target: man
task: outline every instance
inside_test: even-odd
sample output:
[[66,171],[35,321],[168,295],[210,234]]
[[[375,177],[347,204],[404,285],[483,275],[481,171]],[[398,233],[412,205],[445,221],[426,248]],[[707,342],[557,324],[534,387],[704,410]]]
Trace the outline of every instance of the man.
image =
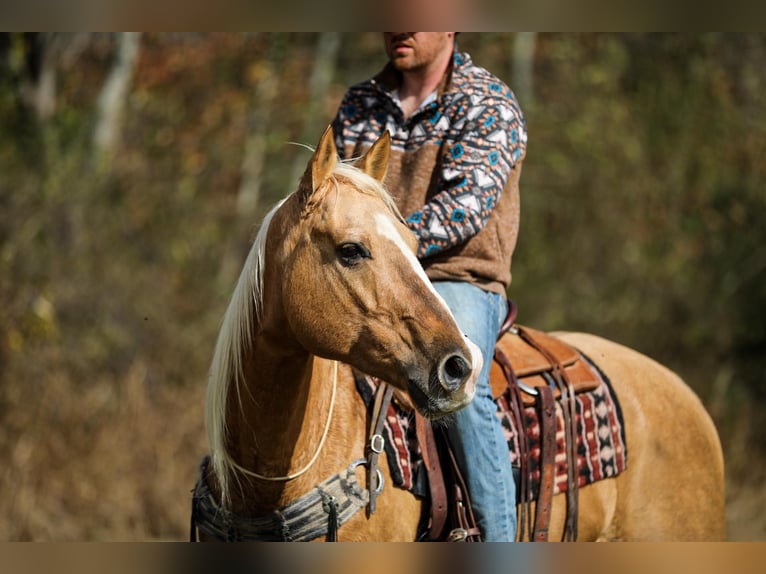
[[508,311],[506,292],[511,280],[511,258],[516,242],[519,220],[519,178],[526,147],[525,122],[511,89],[487,71],[473,64],[468,54],[458,52],[454,32],[383,33],[389,62],[376,77],[348,89],[333,124],[339,152],[344,159],[358,157],[387,129],[392,137],[392,151],[386,184],[419,242],[418,256],[434,286],[448,304],[465,334],[483,350],[484,364],[474,401],[458,414],[447,430],[467,482],[477,521],[486,541],[513,541],[516,528],[515,490],[505,436],[498,420],[488,380],[497,333]]

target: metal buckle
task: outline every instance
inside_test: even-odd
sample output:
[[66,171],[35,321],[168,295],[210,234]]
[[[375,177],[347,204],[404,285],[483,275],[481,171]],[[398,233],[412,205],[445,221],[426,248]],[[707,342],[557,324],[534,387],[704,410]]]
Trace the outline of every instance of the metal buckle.
[[[384,478],[381,471],[378,467],[376,470],[376,487],[373,491],[376,495],[383,491],[384,483]],[[368,462],[365,458],[361,458],[354,461],[349,465],[348,470],[348,474],[354,474],[357,467],[361,465],[362,466],[368,466]]]
[[465,542],[468,537],[468,533],[466,529],[460,528],[454,528],[449,534],[446,541],[453,542]]
[[381,454],[383,452],[385,445],[385,440],[383,436],[379,434],[374,434],[370,439],[370,449],[377,454]]

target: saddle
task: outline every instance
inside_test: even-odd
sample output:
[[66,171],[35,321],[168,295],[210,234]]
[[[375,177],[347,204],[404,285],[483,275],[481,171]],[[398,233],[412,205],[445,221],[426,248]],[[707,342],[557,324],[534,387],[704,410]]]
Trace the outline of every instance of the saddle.
[[[499,333],[490,376],[490,382],[495,399],[507,393],[510,410],[519,434],[519,449],[518,466],[514,467],[519,507],[519,540],[525,540],[528,531],[530,540],[547,541],[555,478],[556,430],[556,401],[560,406],[563,414],[567,464],[567,514],[563,540],[574,541],[577,537],[578,483],[577,476],[575,394],[595,390],[602,382],[587,365],[579,352],[561,340],[536,330],[515,324],[517,308],[511,301],[509,313]],[[435,432],[430,423],[418,414],[416,418],[418,438],[421,448],[431,494],[431,506],[427,532],[423,538],[429,540],[450,540],[479,541],[479,533],[471,508],[470,499],[459,469],[445,435],[440,428]],[[541,435],[540,487],[535,506],[534,526],[532,518],[532,497],[530,489],[529,444],[523,417],[524,409],[531,406],[537,408]]]
[[[522,403],[526,406],[534,405],[540,387],[550,387],[557,366],[562,369],[566,377],[572,385],[575,393],[591,391],[600,384],[600,380],[587,365],[578,351],[563,341],[540,331],[519,325],[510,327],[496,342],[495,356],[490,373],[490,382],[494,398],[499,398],[509,388],[504,357],[509,362],[521,392]],[[561,390],[557,387],[553,389],[555,400],[561,399]]]

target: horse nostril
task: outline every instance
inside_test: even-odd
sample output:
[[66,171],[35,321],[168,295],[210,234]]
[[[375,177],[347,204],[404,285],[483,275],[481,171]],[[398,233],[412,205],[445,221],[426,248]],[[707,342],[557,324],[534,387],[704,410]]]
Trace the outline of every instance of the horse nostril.
[[440,378],[443,386],[447,389],[451,391],[457,390],[465,381],[471,373],[471,369],[470,365],[462,355],[456,354],[447,358],[442,365],[441,374]]

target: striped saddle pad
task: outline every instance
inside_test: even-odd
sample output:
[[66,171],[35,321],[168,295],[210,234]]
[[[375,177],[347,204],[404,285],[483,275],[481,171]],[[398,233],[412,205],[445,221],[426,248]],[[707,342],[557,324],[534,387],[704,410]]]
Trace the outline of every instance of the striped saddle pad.
[[[578,369],[587,369],[589,382],[576,393],[576,407],[578,483],[581,487],[603,479],[616,476],[627,468],[627,452],[621,410],[609,380],[592,361],[580,353],[577,353]],[[401,408],[396,402],[391,401],[384,425],[384,437],[386,441],[386,453],[394,484],[421,496],[427,496],[427,479],[416,435],[414,414]],[[526,432],[529,447],[530,495],[535,500],[539,491],[541,440],[537,409],[532,401],[524,401],[523,411],[524,429],[515,428],[509,407],[510,394],[507,389],[496,396],[497,414],[504,428],[511,464],[517,467],[519,458],[519,432]],[[567,490],[567,477],[564,420],[561,404],[557,399],[556,470],[554,494]],[[378,382],[357,373],[356,386],[363,400],[371,410]],[[545,380],[546,372],[537,372],[533,375]]]

